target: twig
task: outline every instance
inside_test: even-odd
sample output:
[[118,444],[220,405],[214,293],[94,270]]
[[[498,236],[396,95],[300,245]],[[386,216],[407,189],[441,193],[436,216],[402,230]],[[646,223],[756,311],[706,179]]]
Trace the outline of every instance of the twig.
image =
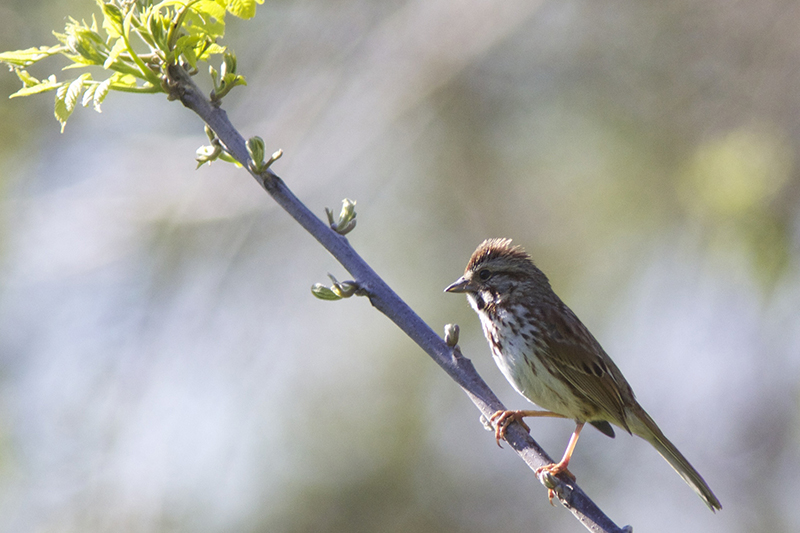
[[[458,346],[450,347],[394,292],[352,248],[345,237],[334,231],[311,211],[291,192],[280,178],[269,168],[259,172],[250,165],[246,141],[230,122],[224,110],[203,95],[190,77],[181,67],[173,65],[169,68],[171,96],[196,113],[213,131],[228,151],[288,213],[343,265],[375,308],[382,312],[413,340],[461,386],[486,419],[504,406],[475,370],[470,360],[462,356]],[[566,479],[550,479],[539,480],[554,485],[558,497],[586,528],[594,532],[620,533],[630,529],[617,527],[575,483]],[[508,427],[505,440],[533,470],[553,462],[549,457],[519,424],[515,423]]]

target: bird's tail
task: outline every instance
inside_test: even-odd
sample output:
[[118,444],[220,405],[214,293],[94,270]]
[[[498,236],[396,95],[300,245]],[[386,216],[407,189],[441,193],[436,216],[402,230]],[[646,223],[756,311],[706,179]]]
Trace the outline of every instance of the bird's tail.
[[699,495],[713,512],[721,508],[721,504],[702,477],[681,453],[666,437],[654,421],[643,409],[639,408],[634,415],[628,421],[631,432],[649,442],[695,492]]

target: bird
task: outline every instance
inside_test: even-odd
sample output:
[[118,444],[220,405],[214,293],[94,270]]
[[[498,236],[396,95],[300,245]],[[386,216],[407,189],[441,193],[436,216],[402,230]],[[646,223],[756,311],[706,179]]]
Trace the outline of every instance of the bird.
[[701,475],[669,440],[638,402],[631,387],[619,369],[587,328],[553,290],[547,277],[534,263],[528,253],[509,239],[486,239],[479,245],[470,258],[463,275],[444,290],[449,293],[465,293],[469,303],[478,315],[494,361],[516,392],[545,410],[500,410],[491,417],[498,446],[510,423],[518,421],[529,431],[523,417],[553,417],[571,419],[576,425],[561,461],[537,468],[537,475],[545,471],[555,476],[562,473],[574,479],[568,466],[583,427],[587,422],[610,437],[614,436],[612,424],[649,442],[656,450],[713,511],[721,510],[721,504]]

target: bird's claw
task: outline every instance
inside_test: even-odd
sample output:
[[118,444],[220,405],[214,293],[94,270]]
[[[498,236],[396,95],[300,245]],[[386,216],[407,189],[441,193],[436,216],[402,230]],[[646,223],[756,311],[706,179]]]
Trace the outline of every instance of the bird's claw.
[[546,472],[548,474],[554,477],[564,473],[571,481],[575,481],[576,479],[575,475],[570,472],[565,465],[558,463],[553,463],[537,468],[535,472],[539,476]]
[[530,428],[523,420],[524,415],[522,411],[508,410],[499,410],[490,417],[490,421],[495,424],[495,437],[497,445],[501,448],[500,440],[505,438],[508,425],[515,421],[519,422],[524,429],[529,432]]
[[548,499],[550,504],[553,505],[553,499],[557,496],[562,499],[561,493],[564,491],[564,483],[556,477],[561,474],[565,474],[567,478],[573,482],[576,480],[575,476],[564,466],[552,462],[551,464],[535,469],[535,473],[540,481],[548,490]]

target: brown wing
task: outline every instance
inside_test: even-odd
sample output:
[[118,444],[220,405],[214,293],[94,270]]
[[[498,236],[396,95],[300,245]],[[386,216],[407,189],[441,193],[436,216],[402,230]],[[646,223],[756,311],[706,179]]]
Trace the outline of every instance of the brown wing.
[[561,307],[557,312],[549,311],[544,321],[548,326],[544,332],[548,337],[547,344],[550,348],[548,355],[551,370],[560,374],[578,396],[582,396],[587,402],[587,416],[610,421],[630,432],[625,417],[625,404],[635,402],[632,390],[619,370],[588,330],[565,304],[561,303]]

